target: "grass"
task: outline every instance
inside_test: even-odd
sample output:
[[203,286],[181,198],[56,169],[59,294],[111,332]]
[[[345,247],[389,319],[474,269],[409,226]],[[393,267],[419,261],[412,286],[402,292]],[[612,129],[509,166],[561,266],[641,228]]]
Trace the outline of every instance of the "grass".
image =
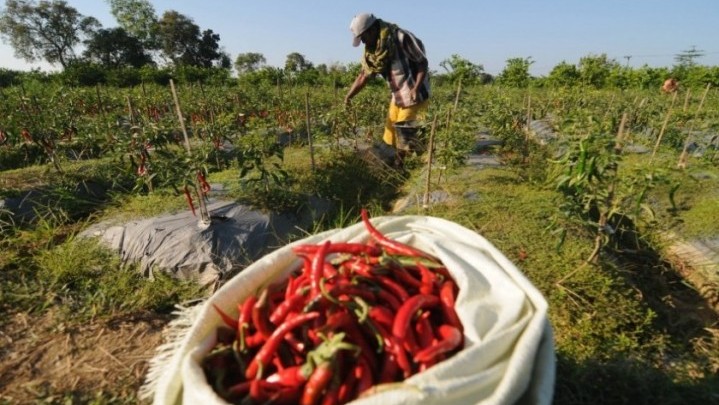
[[688,167],[683,170],[676,168],[676,154],[664,152],[658,154],[652,166],[648,168],[647,155],[624,155],[623,160],[620,164],[620,175],[637,177],[645,173],[652,173],[654,186],[648,196],[648,201],[651,205],[657,218],[657,223],[665,230],[671,229],[688,239],[706,237],[713,237],[719,234],[719,221],[714,220],[719,209],[719,168],[705,159],[697,158],[690,159]]
[[[442,183],[433,187],[446,191],[452,198],[444,204],[413,212],[442,217],[454,221],[483,235],[515,262],[548,300],[558,360],[558,371],[555,398],[556,404],[627,403],[663,403],[674,404],[710,401],[717,396],[719,361],[719,337],[703,327],[717,327],[697,321],[671,307],[673,296],[692,296],[692,289],[685,287],[670,291],[666,285],[678,282],[660,261],[643,265],[634,261],[624,262],[607,255],[598,265],[586,265],[584,261],[592,249],[593,236],[581,229],[571,229],[561,248],[557,248],[558,237],[549,232],[552,215],[562,197],[545,182],[541,167],[474,168],[464,168],[451,173]],[[685,202],[694,208],[700,197]],[[424,183],[410,180],[410,185]],[[533,183],[526,178],[540,179]]]
[[[712,403],[718,396],[719,340],[715,316],[701,311],[699,297],[661,258],[660,252],[647,252],[640,258],[605,253],[597,264],[584,263],[593,248],[594,235],[583,228],[569,225],[567,237],[560,245],[559,234],[552,234],[552,220],[563,198],[547,181],[546,163],[540,155],[531,155],[529,164],[477,170],[468,167],[448,168],[438,185],[435,171],[433,189],[445,191],[451,199],[426,209],[410,208],[405,213],[431,215],[454,221],[483,235],[520,268],[548,300],[558,362],[555,404],[632,403]],[[46,207],[36,223],[15,227],[0,240],[0,310],[5,320],[20,311],[38,317],[52,312],[54,322],[80,328],[89,322],[143,312],[167,314],[175,304],[208,294],[197,286],[158,274],[151,283],[132,266],[122,266],[116,255],[92,241],[74,237],[90,222],[110,218],[121,221],[187,209],[184,197],[167,188],[148,194],[128,195],[121,191],[102,201],[86,203],[71,192],[79,182],[91,180],[112,188],[116,170],[110,161],[102,160],[63,165],[67,175],[59,176],[47,165],[3,172],[0,195],[16,196],[27,189],[52,185],[55,195],[66,196],[61,205]],[[285,150],[283,166],[292,179],[280,191],[294,195],[315,195],[333,201],[338,209],[309,233],[356,223],[359,207],[370,207],[374,215],[387,210],[399,195],[423,191],[424,179],[417,162],[409,162],[408,171],[372,170],[350,150],[317,149],[315,171],[311,170],[307,148],[290,147]],[[719,225],[715,219],[719,197],[716,165],[694,158],[685,172],[675,169],[676,162],[672,153],[660,153],[649,171],[646,155],[624,155],[620,165],[620,176],[640,176],[651,172],[653,186],[646,198],[655,213],[654,220],[641,224],[648,240],[656,240],[651,233],[673,228],[688,238],[716,235]],[[135,398],[125,385],[110,392],[91,390],[77,393],[42,392],[36,400],[54,403],[77,401],[84,403],[133,403]],[[210,174],[209,182],[223,184],[227,198],[242,200],[252,197],[241,181],[237,167]]]

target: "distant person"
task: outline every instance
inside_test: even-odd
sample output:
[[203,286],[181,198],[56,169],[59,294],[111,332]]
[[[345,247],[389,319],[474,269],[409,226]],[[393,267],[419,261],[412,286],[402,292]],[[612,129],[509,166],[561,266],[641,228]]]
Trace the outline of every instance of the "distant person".
[[375,17],[373,14],[364,13],[354,16],[349,27],[353,37],[353,46],[357,47],[361,42],[365,45],[361,70],[344,99],[345,104],[349,105],[352,98],[364,88],[369,78],[378,75],[382,76],[388,84],[391,92],[391,98],[382,141],[396,148],[397,142],[394,124],[398,122],[419,120],[423,118],[427,108],[430,95],[430,87],[428,73],[428,62],[423,43],[414,34],[395,25]]
[[661,87],[662,92],[670,94],[675,92],[678,88],[678,84],[677,80],[673,78],[670,78],[664,81],[662,88]]

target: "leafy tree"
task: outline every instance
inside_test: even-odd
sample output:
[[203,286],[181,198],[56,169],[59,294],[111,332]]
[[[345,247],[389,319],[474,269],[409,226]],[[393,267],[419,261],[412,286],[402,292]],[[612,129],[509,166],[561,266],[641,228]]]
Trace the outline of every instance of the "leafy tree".
[[[218,64],[221,64],[223,59],[223,54],[220,50],[219,43],[220,35],[215,33],[210,29],[204,30],[198,44],[197,51],[193,58],[188,62],[192,65],[206,67],[212,67],[214,61],[218,61]],[[226,64],[229,69],[230,64],[226,63]],[[226,62],[230,61],[228,56]]]
[[112,14],[116,19],[119,25],[131,36],[136,38],[148,49],[155,49],[159,46],[156,42],[157,17],[154,9],[151,3],[146,0],[107,0],[110,5]]
[[247,73],[253,72],[260,68],[266,64],[266,59],[263,54],[254,52],[250,52],[246,53],[242,53],[238,54],[235,60],[235,68],[240,76],[241,75]]
[[528,86],[532,76],[529,73],[529,68],[533,62],[530,57],[527,58],[511,58],[507,60],[507,64],[503,71],[500,74],[498,79],[501,84],[513,87],[524,88]]
[[130,35],[122,28],[118,27],[110,29],[101,29],[94,33],[91,38],[85,41],[86,47],[83,56],[91,61],[98,63],[107,68],[116,68],[129,66],[138,68],[148,64],[152,64],[152,58],[144,49],[141,42],[136,38]]
[[563,61],[554,67],[550,72],[547,79],[550,85],[557,87],[571,87],[577,85],[579,82],[580,76],[579,71],[575,65]]
[[305,56],[296,52],[294,52],[287,55],[285,65],[285,71],[295,73],[299,72],[304,71],[313,67],[312,63],[306,60]]
[[17,56],[31,62],[44,59],[51,64],[60,64],[64,69],[76,56],[73,48],[81,41],[81,37],[88,35],[101,26],[94,17],[85,17],[74,8],[67,5],[66,1],[41,1],[37,3],[31,0],[7,0],[5,9],[0,16],[0,34],[8,39]]
[[624,66],[617,65],[611,69],[610,73],[607,79],[607,83],[609,86],[625,90],[632,87],[633,83],[634,72],[631,68]]
[[451,57],[440,62],[440,66],[446,70],[450,81],[454,83],[461,79],[462,83],[469,84],[475,83],[483,78],[484,67],[481,65],[474,64],[468,60],[463,58],[456,54],[452,54]]
[[271,66],[264,66],[256,70],[243,74],[238,79],[240,83],[253,86],[265,84],[266,85],[273,85],[283,82],[284,78],[282,69]]
[[204,67],[212,67],[214,61],[222,62],[223,54],[219,48],[220,36],[209,29],[202,32],[192,19],[174,10],[169,10],[164,13],[158,24],[158,38],[161,45],[161,49],[165,56],[176,65],[186,65]]
[[578,64],[580,80],[581,80],[582,84],[598,88],[603,88],[606,84],[608,78],[610,74],[611,69],[619,65],[616,61],[608,59],[607,54],[602,54],[600,55],[590,55],[580,58],[579,65]]
[[666,78],[670,76],[670,71],[666,68],[656,68],[645,65],[640,68],[632,70],[632,81],[631,86],[636,88],[647,89],[658,89],[662,84]]
[[223,51],[219,51],[219,57],[217,63],[217,67],[229,71],[232,69],[232,63],[231,58],[229,54]]

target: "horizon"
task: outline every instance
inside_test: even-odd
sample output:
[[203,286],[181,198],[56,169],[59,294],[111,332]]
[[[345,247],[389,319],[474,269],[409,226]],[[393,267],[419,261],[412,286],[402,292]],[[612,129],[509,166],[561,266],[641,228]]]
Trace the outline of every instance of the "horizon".
[[[477,65],[483,66],[485,72],[495,76],[501,72],[510,58],[531,58],[530,73],[534,76],[546,76],[552,68],[563,62],[576,65],[582,57],[604,55],[621,65],[632,67],[670,68],[676,65],[675,56],[694,47],[704,55],[695,60],[698,65],[719,66],[719,25],[714,22],[719,13],[719,2],[708,0],[690,0],[678,7],[666,0],[639,0],[626,4],[620,0],[608,0],[596,5],[569,0],[554,0],[542,2],[527,0],[513,0],[501,3],[458,1],[451,5],[424,2],[416,8],[407,9],[401,5],[377,1],[365,2],[363,8],[324,0],[314,2],[312,6],[285,0],[271,0],[246,5],[212,0],[200,2],[173,2],[169,0],[150,1],[158,17],[168,10],[175,10],[191,18],[202,30],[211,29],[220,35],[219,44],[233,62],[239,53],[256,52],[266,57],[266,66],[283,67],[287,54],[298,52],[314,65],[346,64],[359,62],[362,47],[352,48],[348,22],[359,12],[372,12],[379,18],[392,22],[415,33],[425,44],[430,61],[430,70],[445,72],[440,63],[455,54]],[[60,71],[61,67],[43,62],[27,62],[14,56],[14,51],[4,38],[0,43],[0,68],[23,71]],[[118,26],[107,1],[87,0],[68,0],[68,5],[77,9],[82,15],[96,17],[104,29]],[[448,22],[453,29],[446,29],[444,22]]]

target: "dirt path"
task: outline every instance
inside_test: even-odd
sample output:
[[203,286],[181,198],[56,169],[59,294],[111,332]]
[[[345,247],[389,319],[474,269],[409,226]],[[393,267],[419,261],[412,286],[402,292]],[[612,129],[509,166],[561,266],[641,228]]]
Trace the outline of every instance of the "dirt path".
[[14,404],[37,403],[39,399],[49,402],[65,402],[70,398],[84,402],[99,395],[132,402],[144,377],[148,361],[154,354],[155,348],[161,344],[161,330],[171,318],[167,315],[160,315],[145,313],[119,317],[108,320],[90,322],[82,328],[69,327],[57,322],[57,318],[51,311],[40,316],[18,313],[11,316],[0,331],[0,403],[6,402]]

